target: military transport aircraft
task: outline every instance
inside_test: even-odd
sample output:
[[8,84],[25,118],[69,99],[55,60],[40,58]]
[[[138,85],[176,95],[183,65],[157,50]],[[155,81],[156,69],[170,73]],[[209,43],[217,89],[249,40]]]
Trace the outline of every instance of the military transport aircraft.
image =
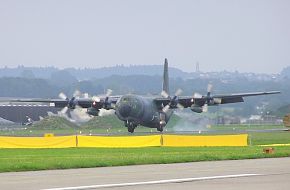
[[123,121],[129,132],[133,133],[135,128],[139,125],[151,128],[157,128],[158,131],[162,132],[169,120],[175,108],[190,108],[193,112],[200,113],[207,111],[208,106],[231,103],[244,102],[244,97],[253,96],[274,94],[281,93],[278,91],[262,92],[244,93],[224,95],[211,95],[211,85],[208,86],[208,91],[206,95],[201,95],[196,93],[192,96],[180,96],[182,90],[178,90],[173,97],[169,95],[168,61],[165,58],[163,77],[163,89],[160,97],[148,97],[130,94],[119,96],[111,96],[111,91],[109,90],[106,96],[100,97],[96,96],[91,98],[87,97],[83,98],[73,97],[71,99],[67,98],[64,94],[60,94],[60,99],[20,99],[10,100],[10,102],[33,102],[52,103],[55,107],[59,107],[63,108],[62,112],[66,112],[68,109],[83,108],[87,108],[87,114],[94,116],[98,116],[101,109],[109,110],[113,109],[118,118]]

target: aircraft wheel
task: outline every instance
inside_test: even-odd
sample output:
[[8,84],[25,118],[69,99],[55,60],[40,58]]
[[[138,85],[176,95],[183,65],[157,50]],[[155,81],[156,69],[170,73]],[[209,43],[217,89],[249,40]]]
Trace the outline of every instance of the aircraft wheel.
[[138,126],[133,124],[134,123],[129,123],[128,128],[128,132],[133,133],[135,128]]
[[163,126],[161,124],[158,128],[157,126],[157,130],[160,132],[164,131],[163,130]]
[[128,132],[133,133],[134,132],[134,128],[128,127]]

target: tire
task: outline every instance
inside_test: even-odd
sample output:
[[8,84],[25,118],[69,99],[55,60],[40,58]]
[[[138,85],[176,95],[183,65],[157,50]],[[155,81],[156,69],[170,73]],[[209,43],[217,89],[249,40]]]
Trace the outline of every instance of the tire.
[[129,123],[128,126],[128,132],[133,133],[135,128],[138,126],[133,124],[134,123]]
[[163,126],[161,125],[160,124],[157,128],[157,129],[159,132],[163,132]]
[[133,133],[134,132],[134,128],[128,127],[128,132]]

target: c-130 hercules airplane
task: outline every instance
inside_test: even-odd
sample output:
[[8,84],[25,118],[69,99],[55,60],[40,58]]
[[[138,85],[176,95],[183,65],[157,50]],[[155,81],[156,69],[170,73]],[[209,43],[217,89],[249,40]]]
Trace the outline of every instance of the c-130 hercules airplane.
[[73,97],[70,99],[61,94],[59,99],[22,99],[10,100],[10,102],[32,102],[53,103],[57,107],[63,108],[62,112],[65,112],[69,109],[74,109],[78,107],[87,109],[87,114],[94,116],[98,116],[101,109],[111,110],[111,109],[115,110],[115,113],[120,120],[124,121],[124,125],[128,128],[128,132],[133,133],[135,128],[139,125],[151,128],[157,128],[161,133],[173,114],[173,110],[179,108],[190,108],[193,112],[200,113],[207,111],[207,107],[222,104],[227,104],[231,103],[244,102],[244,97],[253,96],[275,94],[281,93],[278,91],[260,92],[244,93],[224,95],[211,95],[211,85],[208,86],[208,91],[206,95],[201,95],[196,93],[192,96],[180,96],[181,90],[178,90],[173,97],[169,95],[168,61],[165,58],[163,77],[163,88],[160,97],[148,97],[130,94],[119,96],[110,96],[111,91],[108,92],[107,95],[102,97],[82,98]]

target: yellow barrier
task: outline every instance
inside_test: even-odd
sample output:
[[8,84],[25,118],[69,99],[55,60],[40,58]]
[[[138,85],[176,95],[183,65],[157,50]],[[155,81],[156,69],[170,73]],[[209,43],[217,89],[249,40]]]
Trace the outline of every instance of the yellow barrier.
[[76,145],[76,136],[64,136],[62,137],[0,137],[0,148],[62,148],[75,147]]
[[105,137],[85,136],[78,136],[78,147],[115,147],[113,148],[122,147],[145,147],[160,146],[160,135],[151,135],[149,136],[142,136],[122,137]]
[[163,146],[170,147],[183,147],[188,146],[186,147],[201,146],[247,146],[247,141],[248,135],[246,134],[242,134],[244,135],[227,135],[207,136],[196,136],[176,135],[163,135]]
[[0,148],[57,148],[80,147],[112,147],[116,148],[125,147],[127,148],[132,147],[151,147],[155,146],[178,147],[208,146],[247,146],[247,139],[248,135],[230,135],[208,136],[200,136],[178,135],[161,135],[139,136],[123,137],[125,136],[115,137],[86,136],[75,136],[53,137],[0,137]]

